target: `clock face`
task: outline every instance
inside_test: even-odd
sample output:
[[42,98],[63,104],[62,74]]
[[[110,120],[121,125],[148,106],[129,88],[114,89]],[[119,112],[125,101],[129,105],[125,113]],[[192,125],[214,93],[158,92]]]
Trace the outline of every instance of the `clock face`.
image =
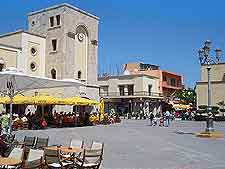
[[78,40],[81,42],[84,40],[85,36],[83,33],[79,33],[78,36]]

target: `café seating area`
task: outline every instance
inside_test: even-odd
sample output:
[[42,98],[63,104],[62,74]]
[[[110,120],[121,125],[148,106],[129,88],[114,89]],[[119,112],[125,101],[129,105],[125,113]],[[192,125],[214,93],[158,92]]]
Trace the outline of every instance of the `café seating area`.
[[30,169],[37,168],[42,169],[49,168],[62,168],[64,169],[71,168],[86,169],[84,168],[92,169],[96,169],[100,168],[103,158],[104,143],[92,141],[90,145],[88,145],[82,140],[72,139],[68,145],[49,145],[49,138],[43,138],[37,137],[25,136],[22,142],[16,140],[15,136],[12,136],[11,143],[9,143],[10,147],[10,151],[8,153],[5,157],[0,157],[0,168],[15,168]]

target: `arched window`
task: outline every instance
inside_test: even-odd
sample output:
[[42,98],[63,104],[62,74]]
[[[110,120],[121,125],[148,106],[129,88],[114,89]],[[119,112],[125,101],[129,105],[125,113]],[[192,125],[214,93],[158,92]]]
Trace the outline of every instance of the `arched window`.
[[5,65],[0,63],[0,71],[2,71],[4,67],[4,66]]
[[80,71],[78,71],[78,79],[81,79],[82,72]]
[[51,72],[52,79],[56,79],[56,70],[54,69],[52,69]]

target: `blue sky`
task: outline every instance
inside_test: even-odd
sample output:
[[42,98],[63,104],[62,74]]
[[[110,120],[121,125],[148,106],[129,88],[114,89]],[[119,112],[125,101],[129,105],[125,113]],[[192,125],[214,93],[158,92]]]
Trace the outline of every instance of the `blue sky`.
[[214,47],[219,47],[225,51],[225,0],[219,0],[214,1],[210,0],[188,0],[184,1],[178,0],[141,0],[137,1],[125,0],[9,0],[7,1],[1,1],[1,6],[0,15],[1,19],[0,26],[0,33],[3,33],[20,29],[27,29],[27,13],[53,5],[66,2],[76,6],[100,17],[99,48],[99,72],[107,71],[116,72],[117,67],[122,64],[128,62],[135,62],[140,61],[160,65],[162,69],[172,71],[184,75],[185,86],[193,87],[200,76],[198,59],[197,54],[198,49],[206,39],[212,40]]

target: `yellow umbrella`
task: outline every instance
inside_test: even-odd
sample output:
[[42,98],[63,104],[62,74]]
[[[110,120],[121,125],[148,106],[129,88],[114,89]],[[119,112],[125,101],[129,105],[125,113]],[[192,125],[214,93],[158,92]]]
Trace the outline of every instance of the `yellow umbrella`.
[[34,104],[39,105],[56,104],[62,103],[61,102],[61,100],[57,98],[50,96],[43,95],[39,95],[37,96],[33,96],[32,99],[34,103]]
[[0,100],[0,104],[8,104],[10,100],[9,97],[1,97]]
[[76,96],[75,97],[67,98],[65,100],[66,104],[69,105],[85,105],[83,106],[88,105],[95,105],[99,104],[97,101],[84,98],[83,98]]
[[179,104],[175,104],[174,103],[173,108],[184,109],[189,109],[190,107],[190,105]]
[[[13,97],[13,104],[33,104],[33,102],[30,97],[28,97],[21,95],[17,95]],[[8,97],[4,97],[0,98],[0,104],[10,104],[10,98],[7,96]]]
[[105,111],[104,113],[104,101],[102,97],[100,100],[99,108],[100,106],[100,113],[104,115]]

